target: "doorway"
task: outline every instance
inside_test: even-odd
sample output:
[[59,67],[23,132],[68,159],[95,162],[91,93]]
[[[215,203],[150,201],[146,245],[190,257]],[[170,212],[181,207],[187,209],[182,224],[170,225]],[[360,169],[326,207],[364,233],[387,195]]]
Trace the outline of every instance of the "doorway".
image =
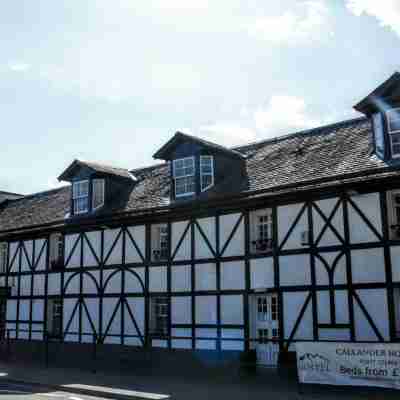
[[279,343],[273,341],[279,339],[279,321],[278,298],[277,294],[273,293],[271,294],[264,294],[255,296],[253,304],[253,335],[256,339],[255,349],[257,354],[257,362],[259,365],[273,367],[277,365],[279,352]]

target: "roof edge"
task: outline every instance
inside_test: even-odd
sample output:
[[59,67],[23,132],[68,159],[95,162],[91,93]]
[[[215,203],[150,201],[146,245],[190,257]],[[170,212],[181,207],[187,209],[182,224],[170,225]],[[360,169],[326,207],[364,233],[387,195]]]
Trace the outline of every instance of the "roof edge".
[[232,149],[243,149],[247,147],[254,146],[258,146],[270,144],[274,144],[294,137],[312,135],[320,133],[321,130],[339,128],[354,123],[368,120],[368,118],[364,116],[360,116],[362,117],[357,117],[316,127],[299,131],[294,132],[289,134],[278,136],[272,138],[256,141],[250,142],[246,144],[232,147]]
[[[399,166],[390,166],[385,168],[374,168],[368,171],[353,173],[348,173],[325,178],[312,179],[295,183],[286,184],[271,188],[242,192],[230,198],[230,200],[236,201],[257,196],[259,197],[277,194],[281,195],[283,190],[287,192],[296,186],[299,190],[308,190],[309,185],[324,184],[334,186],[340,186],[345,185],[347,180],[352,180],[364,177],[372,179],[380,179],[380,175],[398,171],[400,170]],[[181,205],[170,205],[147,208],[141,210],[112,213],[103,215],[102,218],[107,221],[113,218],[135,217],[136,216],[152,214],[159,212],[167,212],[183,206]],[[0,235],[24,233],[42,228],[49,228],[59,226],[68,226],[65,222],[64,218],[59,220],[55,220],[49,223],[24,226],[16,229],[0,230]],[[223,197],[213,199],[211,204],[218,203],[227,199]],[[199,202],[209,202],[209,200],[199,200]],[[23,200],[24,198],[13,200],[14,201]],[[99,222],[96,218],[92,220]],[[78,221],[82,222],[82,218]]]
[[153,158],[158,159],[167,160],[166,156],[165,156],[178,140],[189,140],[214,149],[214,150],[226,153],[234,157],[242,159],[246,159],[246,156],[242,154],[238,151],[221,145],[204,139],[196,136],[191,135],[178,131],[162,146],[162,147],[153,154]]

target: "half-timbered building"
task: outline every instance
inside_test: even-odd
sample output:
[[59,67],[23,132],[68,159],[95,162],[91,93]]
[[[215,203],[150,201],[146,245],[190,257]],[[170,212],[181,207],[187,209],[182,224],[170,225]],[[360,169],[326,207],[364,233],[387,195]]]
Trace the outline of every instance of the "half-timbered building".
[[150,354],[165,355],[168,359],[218,354],[219,358],[237,359],[243,351],[255,350],[259,364],[276,365],[279,356],[292,351],[295,341],[397,341],[400,336],[400,75],[396,73],[355,106],[361,117],[235,148],[228,148],[178,132],[153,155],[161,162],[151,167],[129,170],[75,160],[58,178],[71,184],[64,187],[3,202],[0,212],[0,236],[1,301],[6,307],[6,317],[2,321],[2,333],[22,344],[34,347],[45,340],[69,344],[78,351],[92,341],[105,348],[122,347],[126,354],[140,354],[141,349],[154,349]]

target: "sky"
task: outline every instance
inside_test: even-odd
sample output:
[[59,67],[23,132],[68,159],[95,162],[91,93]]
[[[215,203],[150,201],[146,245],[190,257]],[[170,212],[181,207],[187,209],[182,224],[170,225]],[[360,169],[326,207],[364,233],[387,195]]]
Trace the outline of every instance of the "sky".
[[351,107],[400,67],[400,0],[392,0],[239,0],[14,0],[0,3],[0,121],[2,144],[0,178],[0,189],[25,194],[47,190],[58,186],[57,176],[76,158],[132,169],[153,164],[152,154],[178,130],[196,135],[226,146],[239,145],[359,116]]

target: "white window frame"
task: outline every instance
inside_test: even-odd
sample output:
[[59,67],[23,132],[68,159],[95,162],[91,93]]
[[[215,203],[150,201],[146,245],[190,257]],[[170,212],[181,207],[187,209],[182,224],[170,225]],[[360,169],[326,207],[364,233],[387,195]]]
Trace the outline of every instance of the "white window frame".
[[63,252],[63,247],[64,245],[63,240],[63,236],[61,233],[57,232],[56,233],[52,233],[50,236],[49,246],[49,250],[50,268],[53,269],[53,262],[57,261],[61,258],[62,260]]
[[8,251],[8,243],[6,242],[0,242],[0,274],[5,274],[7,271]]
[[[168,224],[158,224],[152,226],[152,257],[153,261],[164,261],[168,259],[169,252],[168,248],[169,242],[168,234],[169,236],[168,228]],[[166,248],[166,256],[164,257],[161,256],[161,251]],[[157,251],[159,252],[159,257],[157,258],[154,253]],[[166,247],[161,245],[166,243]]]
[[388,217],[389,225],[389,236],[391,239],[400,240],[400,235],[396,233],[399,232],[400,228],[396,228],[395,225],[400,225],[400,220],[398,220],[396,210],[396,205],[394,197],[396,196],[400,196],[400,190],[393,190],[387,192]]
[[393,150],[393,146],[392,139],[391,135],[393,134],[400,135],[400,129],[396,130],[391,130],[390,122],[390,118],[389,114],[394,112],[400,114],[400,107],[395,107],[397,108],[390,108],[392,109],[386,111],[385,113],[388,129],[390,144],[391,150],[391,154],[392,158],[399,158],[400,156],[400,152],[398,153],[394,153]]
[[[73,181],[72,188],[73,211],[74,215],[86,213],[89,211],[89,180],[83,180],[74,182]],[[75,206],[75,200],[80,199],[82,198],[86,198],[87,199],[86,206],[86,210],[76,211]],[[76,196],[75,191],[75,185],[80,185],[84,184],[85,182],[87,185],[87,193],[86,195],[82,195]]]
[[55,326],[54,322],[56,314],[55,313],[56,303],[57,305],[57,313],[59,313],[61,326],[60,327],[60,335],[64,334],[63,333],[63,302],[61,297],[56,297],[58,298],[49,299],[48,308],[48,316],[47,331],[50,336],[55,336]]
[[252,253],[255,254],[264,253],[269,251],[273,248],[268,248],[265,250],[258,250],[253,244],[254,241],[262,240],[259,237],[259,218],[264,216],[268,216],[269,222],[263,222],[263,225],[268,225],[268,239],[272,244],[273,236],[273,229],[272,210],[268,208],[266,209],[261,209],[252,211],[250,215],[251,230],[251,234],[250,236],[251,240],[250,247]]
[[[382,114],[381,112],[377,112],[372,115],[373,122],[374,136],[374,143],[375,151],[381,156],[383,156],[385,152],[385,140],[384,123],[383,119]],[[378,145],[377,147],[378,139],[378,134],[382,140],[382,149],[378,151]]]
[[[201,192],[203,192],[214,186],[214,157],[210,155],[201,155],[200,158],[200,184]],[[202,168],[204,158],[205,159],[210,159],[211,161],[211,173],[203,173]],[[211,174],[211,184],[203,188],[203,176],[210,176]]]
[[[167,338],[168,336],[170,312],[169,300],[167,296],[157,296],[151,298],[151,313],[150,317],[151,329],[151,334],[159,338]],[[158,321],[164,320],[163,326],[158,326]],[[160,310],[165,310],[165,312],[158,314]]]
[[[105,180],[101,178],[97,178],[92,180],[92,210],[94,211],[104,206],[105,200]],[[95,205],[95,196],[96,192],[95,190],[95,186],[96,182],[97,184],[101,183],[101,189],[102,187],[101,194],[101,202],[96,208]]]
[[[176,183],[177,179],[187,178],[191,178],[193,177],[195,183],[196,167],[195,158],[196,157],[192,156],[191,157],[187,157],[173,160],[173,176],[175,185],[175,198],[185,197],[187,196],[194,195],[196,191],[182,193],[178,194],[177,193],[176,191],[177,185]],[[185,175],[183,175],[178,177],[177,178],[175,173],[176,171],[176,163],[179,162],[184,161],[189,159],[192,160],[193,164],[193,174]]]

